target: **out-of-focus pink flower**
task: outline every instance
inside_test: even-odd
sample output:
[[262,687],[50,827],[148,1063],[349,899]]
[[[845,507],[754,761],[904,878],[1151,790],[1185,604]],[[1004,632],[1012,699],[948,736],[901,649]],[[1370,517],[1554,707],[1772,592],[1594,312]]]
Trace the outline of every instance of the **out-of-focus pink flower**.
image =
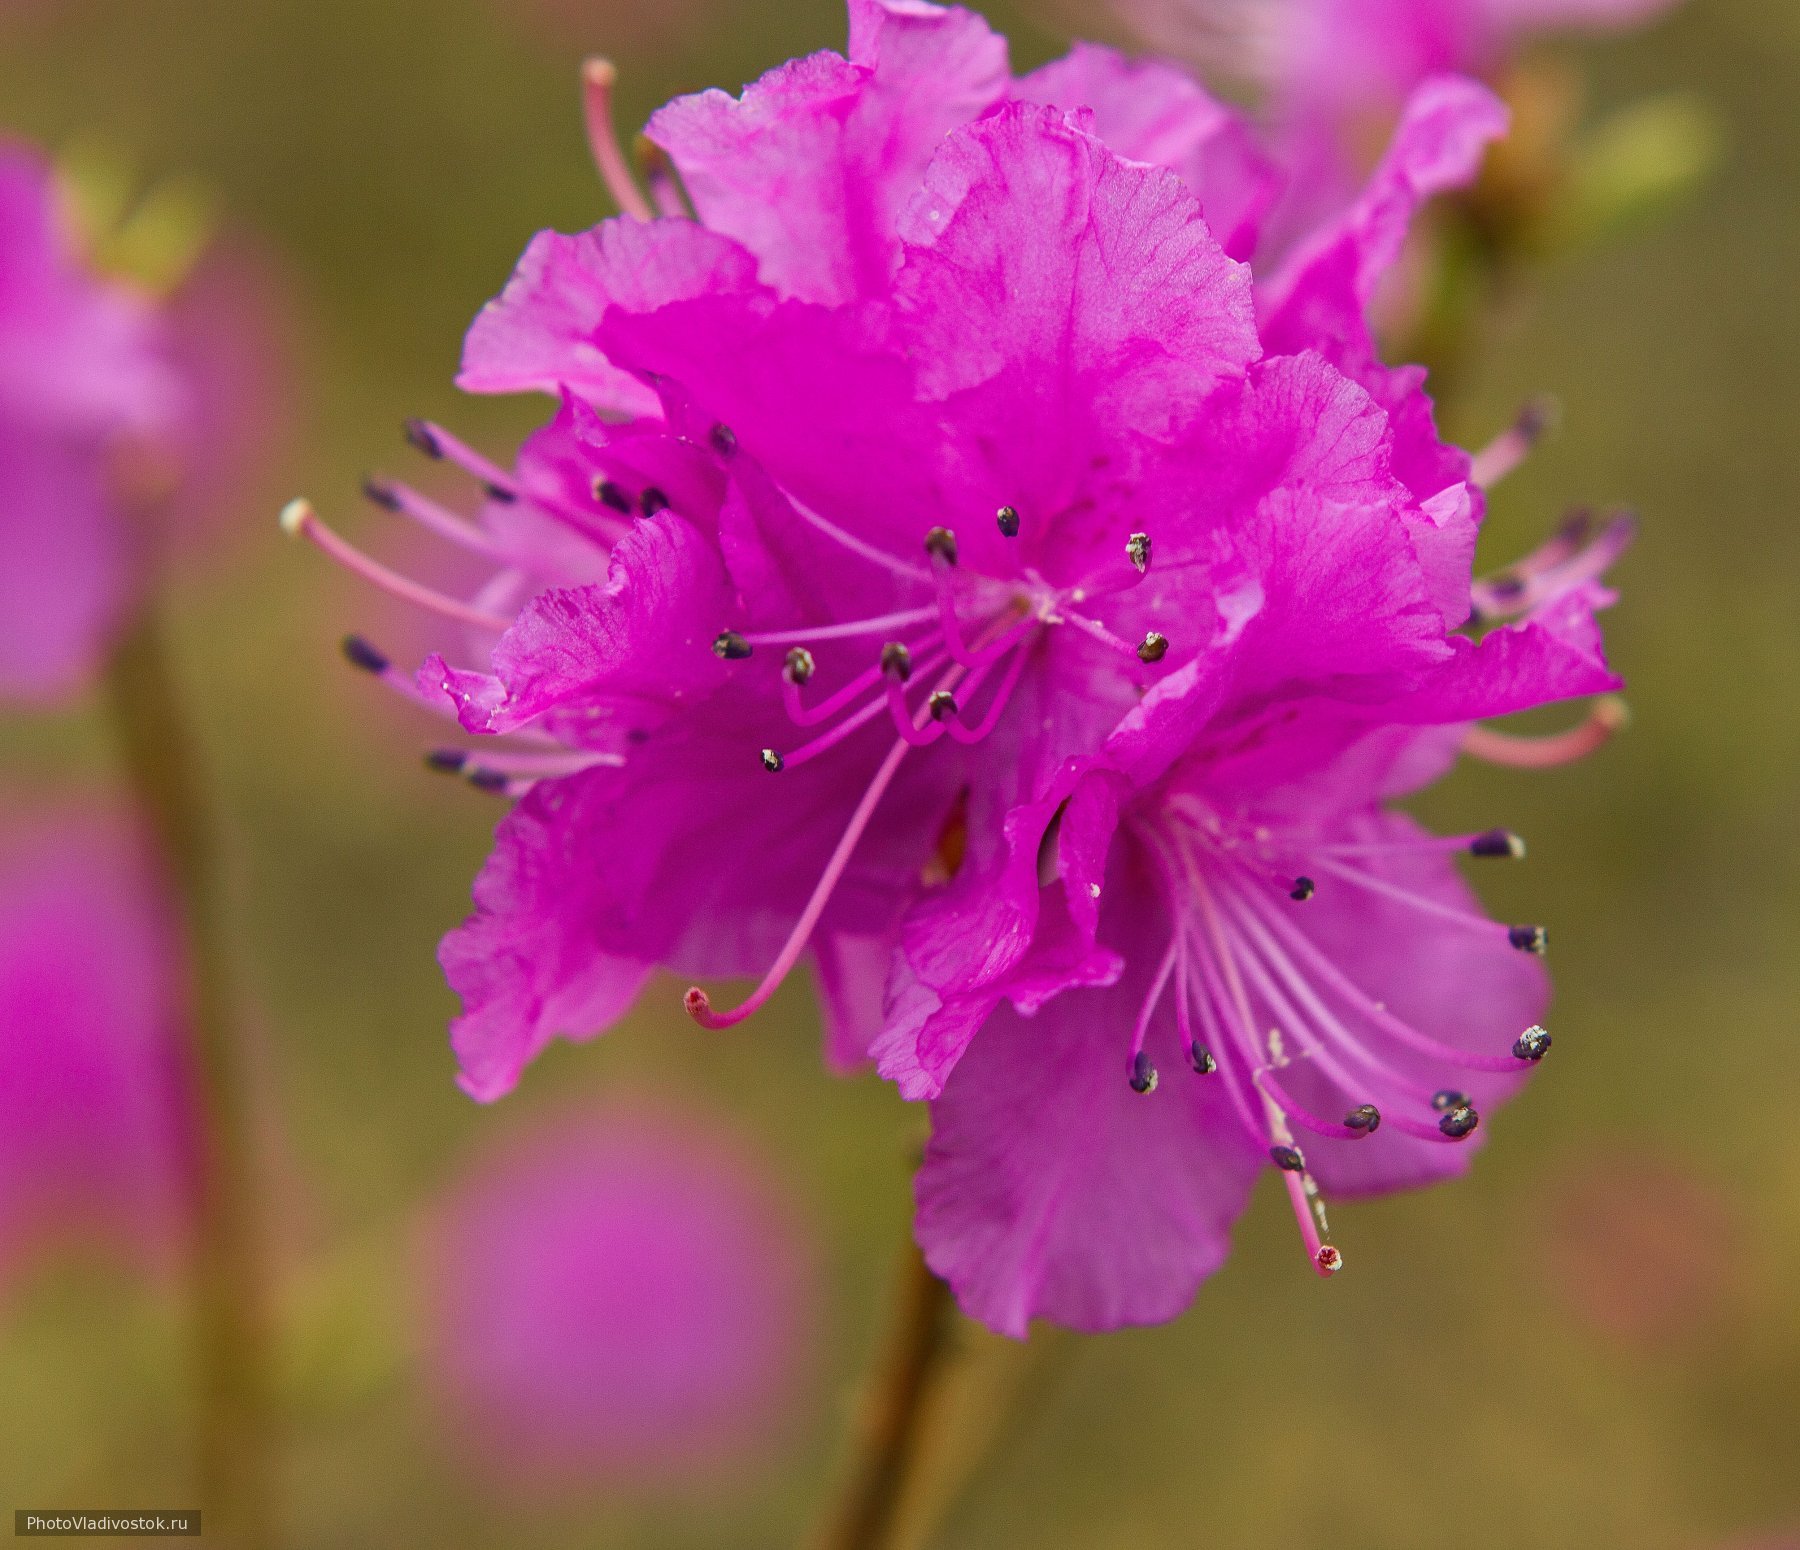
[[565,1115],[485,1148],[434,1214],[424,1259],[430,1369],[467,1444],[494,1476],[536,1489],[680,1474],[752,1455],[781,1425],[813,1318],[810,1266],[793,1214],[767,1177],[759,1157],[692,1117],[639,1103]]
[[90,274],[82,264],[48,164],[27,147],[0,142],[0,464],[7,472],[0,494],[0,694],[47,697],[71,690],[97,658],[129,588],[130,552],[115,515],[115,457],[127,441],[166,435],[179,424],[183,394],[168,355],[165,329],[146,300]]
[[0,698],[47,701],[75,691],[93,674],[122,618],[155,573],[159,556],[221,514],[272,437],[275,313],[268,282],[252,263],[234,250],[210,254],[166,302],[92,271],[49,163],[30,146],[0,140],[0,468]]
[[1114,0],[1125,20],[1155,46],[1259,80],[1272,92],[1282,119],[1391,112],[1414,86],[1431,75],[1447,72],[1491,75],[1532,38],[1542,33],[1620,29],[1644,23],[1672,6],[1676,0]]
[[12,1279],[38,1251],[70,1239],[124,1250],[133,1260],[161,1269],[179,1255],[190,1215],[194,1117],[181,1028],[179,957],[166,906],[128,823],[114,814],[67,810],[0,829],[0,1280]]

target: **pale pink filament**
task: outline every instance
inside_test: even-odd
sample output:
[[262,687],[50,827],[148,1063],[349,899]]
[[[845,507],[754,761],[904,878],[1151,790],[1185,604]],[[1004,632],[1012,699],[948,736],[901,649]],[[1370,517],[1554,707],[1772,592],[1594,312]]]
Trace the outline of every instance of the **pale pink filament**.
[[624,214],[640,221],[651,221],[656,213],[635,182],[619,142],[613,118],[613,90],[617,80],[617,70],[608,59],[594,57],[584,61],[582,75],[585,123],[590,149],[603,182]]
[[1465,735],[1462,752],[1489,763],[1510,768],[1545,769],[1577,761],[1602,748],[1629,720],[1624,701],[1608,696],[1596,702],[1585,721],[1566,731],[1545,736],[1513,734],[1476,726]]
[[308,502],[296,500],[282,511],[282,526],[291,536],[304,537],[344,567],[397,598],[463,624],[496,633],[505,633],[513,620],[480,609],[414,581],[367,556],[324,524]]

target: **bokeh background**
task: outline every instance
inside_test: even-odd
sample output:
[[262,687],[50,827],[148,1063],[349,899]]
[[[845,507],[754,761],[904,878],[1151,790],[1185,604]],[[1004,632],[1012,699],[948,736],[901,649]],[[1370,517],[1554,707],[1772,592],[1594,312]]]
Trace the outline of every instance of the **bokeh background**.
[[[197,174],[280,272],[299,345],[281,396],[293,432],[229,543],[165,603],[224,828],[275,1245],[281,1516],[294,1546],[771,1546],[796,1544],[840,1467],[858,1376],[872,1356],[909,1210],[908,1166],[921,1121],[872,1078],[836,1082],[820,1070],[815,1011],[797,988],[750,1035],[697,1033],[664,983],[601,1045],[555,1048],[499,1108],[477,1109],[453,1088],[434,942],[460,916],[499,807],[418,765],[435,732],[337,659],[344,630],[390,617],[354,584],[276,534],[276,506],[301,490],[361,538],[391,521],[355,500],[366,470],[414,471],[399,425],[422,414],[502,452],[544,412],[539,403],[462,400],[450,386],[463,328],[537,228],[577,229],[611,212],[583,148],[575,67],[593,49],[619,59],[627,127],[675,92],[744,81],[785,56],[842,43],[842,12],[829,0],[76,0],[0,8],[0,124],[60,148],[86,142],[150,175]],[[1542,269],[1496,320],[1447,417],[1452,434],[1479,443],[1539,389],[1563,400],[1563,428],[1499,494],[1485,542],[1494,563],[1528,546],[1571,501],[1633,502],[1644,519],[1609,636],[1635,711],[1631,730],[1589,763],[1535,777],[1467,768],[1422,804],[1434,823],[1524,831],[1530,862],[1479,873],[1498,914],[1547,922],[1555,941],[1557,1051],[1464,1184],[1333,1212],[1349,1273],[1324,1283],[1308,1273],[1275,1178],[1266,1179],[1228,1266],[1175,1325],[1011,1353],[967,1335],[966,1362],[1025,1392],[943,1514],[936,1545],[1117,1547],[1715,1546],[1800,1527],[1800,1070],[1800,860],[1795,425],[1800,422],[1800,14],[1789,0],[1695,0],[1652,31],[1576,50],[1596,111],[1676,86],[1701,92],[1724,122],[1725,155],[1701,193],[1650,227]],[[514,1494],[468,1460],[423,1376],[419,1235],[431,1202],[496,1133],[625,1091],[728,1113],[795,1201],[822,1275],[802,1383],[755,1458],[679,1481]],[[42,1268],[0,1303],[0,1505],[190,1506],[187,1325],[173,1288],[78,1263]],[[0,722],[12,788],[106,787],[112,762],[99,724],[78,713]],[[1070,10],[989,4],[1026,65],[1061,51]]]

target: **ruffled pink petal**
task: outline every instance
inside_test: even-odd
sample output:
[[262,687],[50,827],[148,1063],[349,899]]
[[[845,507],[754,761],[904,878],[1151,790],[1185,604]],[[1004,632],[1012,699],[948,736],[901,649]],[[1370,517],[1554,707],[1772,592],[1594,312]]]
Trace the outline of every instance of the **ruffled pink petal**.
[[1255,249],[1262,221],[1281,189],[1282,173],[1272,157],[1260,146],[1251,127],[1237,112],[1213,98],[1187,73],[1159,61],[1130,59],[1109,48],[1078,41],[1069,54],[1015,81],[1015,100],[1056,106],[1068,112],[1088,111],[1093,132],[1121,157],[1167,168],[1179,175],[1200,201],[1207,224],[1228,256],[1247,261]]
[[[1009,372],[1020,404],[1057,428],[1077,412],[1128,420],[1147,436],[1166,435],[1220,380],[1237,375],[1259,355],[1246,270],[1226,257],[1202,219],[1199,203],[1176,176],[1122,159],[1052,109],[1014,104],[947,137],[901,223],[908,256],[897,283],[896,304],[913,318],[906,337],[919,355],[926,389],[939,397]],[[1098,396],[1102,407],[1080,412],[1082,394]]]
[[1490,91],[1471,80],[1435,76],[1413,91],[1388,151],[1358,199],[1341,215],[1301,243],[1257,295],[1265,345],[1273,354],[1316,350],[1357,381],[1389,412],[1395,427],[1394,471],[1422,500],[1468,478],[1467,456],[1439,442],[1419,368],[1387,368],[1380,362],[1368,325],[1368,308],[1380,283],[1397,262],[1412,219],[1428,197],[1472,180],[1486,145],[1506,131],[1508,111]]
[[573,237],[546,231],[533,238],[502,294],[483,308],[468,332],[458,384],[468,392],[575,391],[598,408],[628,414],[654,413],[656,395],[640,380],[612,364],[596,343],[596,333],[609,307],[645,312],[693,296],[738,293],[755,288],[756,260],[731,240],[688,221],[639,222],[620,218]]
[[1164,1075],[1157,1092],[1140,1096],[1128,1083],[1130,1033],[1155,963],[1155,951],[1134,953],[1126,974],[1111,988],[1070,990],[1028,1018],[1002,1005],[976,1036],[933,1106],[933,1135],[916,1184],[918,1237],[931,1267],[951,1285],[964,1312],[1002,1333],[1022,1338],[1035,1317],[1087,1332],[1161,1321],[1176,1316],[1226,1256],[1231,1228],[1267,1155],[1234,1123],[1220,1085],[1187,1071],[1170,1018],[1158,1018],[1145,1047]]
[[1607,663],[1595,611],[1609,604],[1613,594],[1592,583],[1571,592],[1524,621],[1490,630],[1479,642],[1454,637],[1455,656],[1421,679],[1418,688],[1389,707],[1393,719],[1418,723],[1451,723],[1501,716],[1556,701],[1613,692],[1623,688],[1623,681]]
[[783,65],[747,88],[739,100],[716,90],[678,99],[653,116],[646,133],[674,159],[702,222],[743,242],[758,258],[764,280],[787,295],[835,304],[886,286],[897,256],[895,219],[945,133],[975,117],[1001,96],[1007,83],[1006,43],[970,12],[896,0],[856,0],[851,6],[850,60],[824,52]]
[[681,699],[701,700],[724,680],[727,669],[710,648],[732,611],[732,594],[715,546],[684,520],[665,511],[636,524],[612,552],[607,585],[545,591],[527,605],[493,651],[493,676],[457,674],[434,657],[420,673],[421,688],[448,693],[465,726],[473,732],[502,733],[541,719],[579,746],[609,746],[630,733],[646,733]]

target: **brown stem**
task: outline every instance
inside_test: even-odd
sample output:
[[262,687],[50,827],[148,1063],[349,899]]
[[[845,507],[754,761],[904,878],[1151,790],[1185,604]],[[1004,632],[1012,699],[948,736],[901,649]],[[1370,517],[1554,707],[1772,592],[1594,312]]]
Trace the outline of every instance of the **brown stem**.
[[898,1506],[916,1455],[927,1402],[951,1338],[953,1308],[947,1287],[931,1272],[909,1234],[906,1244],[896,1319],[863,1416],[858,1448],[847,1485],[833,1508],[818,1543],[821,1550],[884,1550],[892,1544]]
[[190,1016],[201,1119],[196,1162],[196,1214],[193,1264],[199,1392],[198,1476],[207,1529],[248,1550],[270,1543],[266,1437],[264,1307],[253,1180],[254,1156],[234,1021],[225,933],[207,804],[194,763],[193,742],[154,613],[147,608],[114,652],[107,679],[106,698],[121,758],[143,824],[174,887],[188,954]]

